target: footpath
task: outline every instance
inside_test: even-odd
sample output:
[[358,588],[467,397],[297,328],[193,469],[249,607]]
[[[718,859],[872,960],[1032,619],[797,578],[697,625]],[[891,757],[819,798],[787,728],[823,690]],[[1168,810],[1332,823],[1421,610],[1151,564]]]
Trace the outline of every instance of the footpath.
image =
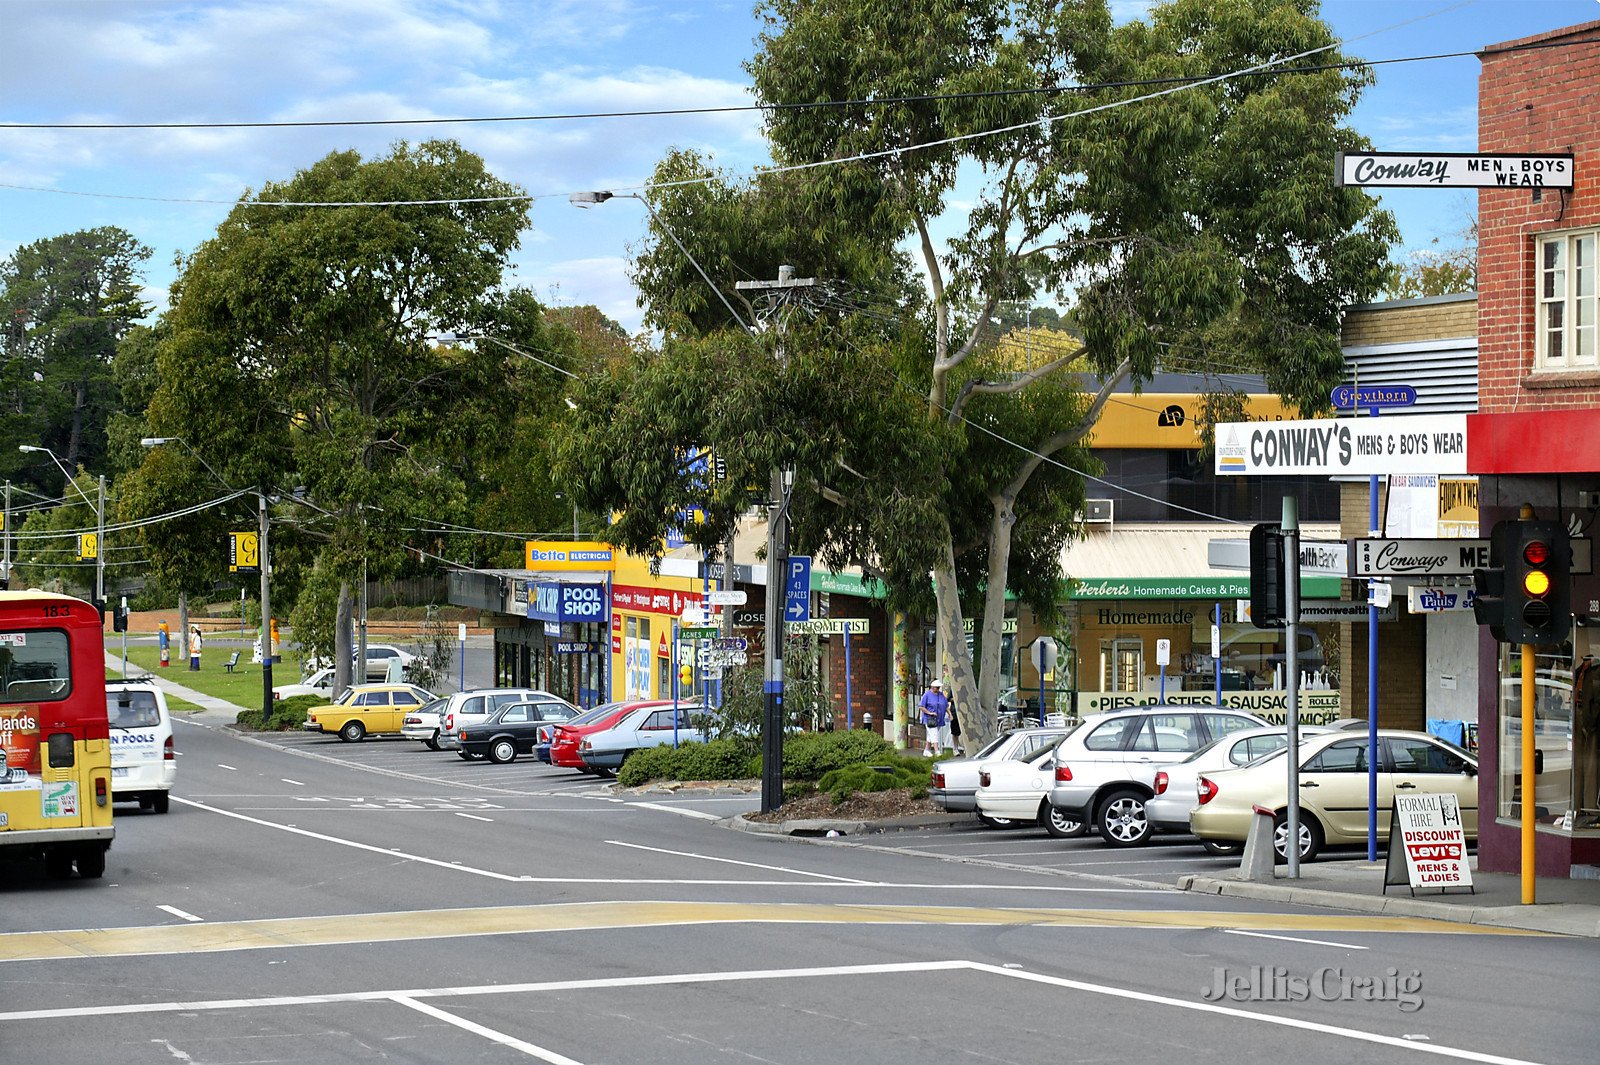
[[[1178,890],[1350,911],[1410,916],[1600,939],[1600,879],[1537,878],[1535,905],[1522,906],[1520,879],[1517,875],[1479,872],[1473,859],[1475,894],[1457,890],[1444,894],[1432,890],[1414,897],[1406,886],[1384,887],[1384,862],[1307,862],[1296,881],[1279,875],[1272,881],[1255,881],[1227,875],[1187,874],[1177,878]],[[909,831],[970,820],[970,814],[900,818],[882,822],[840,821],[791,821],[768,825],[737,818],[731,826],[747,832],[805,837],[854,836],[889,831]],[[163,677],[150,677],[149,681],[166,692],[203,708],[184,717],[208,725],[232,725],[244,707],[203,693]],[[108,669],[120,673],[121,657],[107,652]]]

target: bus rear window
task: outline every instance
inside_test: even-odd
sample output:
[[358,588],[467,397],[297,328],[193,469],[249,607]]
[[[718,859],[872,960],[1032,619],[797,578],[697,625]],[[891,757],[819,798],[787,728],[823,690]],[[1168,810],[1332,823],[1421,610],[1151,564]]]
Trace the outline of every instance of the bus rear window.
[[0,631],[0,704],[30,703],[60,701],[67,698],[71,690],[70,646],[66,633],[55,630],[29,630],[25,631]]

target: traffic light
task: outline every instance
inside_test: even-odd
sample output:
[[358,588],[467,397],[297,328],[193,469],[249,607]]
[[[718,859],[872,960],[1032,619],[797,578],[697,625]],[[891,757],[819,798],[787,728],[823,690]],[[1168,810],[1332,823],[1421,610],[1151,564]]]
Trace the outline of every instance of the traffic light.
[[128,610],[124,607],[112,607],[112,627],[114,632],[124,632],[128,631]]
[[1507,642],[1505,627],[1505,599],[1506,575],[1505,560],[1507,553],[1506,541],[1515,522],[1501,521],[1492,528],[1490,539],[1489,567],[1473,569],[1473,577],[1475,597],[1473,607],[1477,625],[1488,625],[1496,642]]
[[1523,520],[1509,523],[1504,544],[1505,582],[1503,626],[1507,640],[1514,644],[1559,644],[1567,638],[1571,627],[1570,591],[1571,548],[1565,527],[1556,522]]
[[1285,538],[1279,525],[1268,523],[1253,525],[1250,538],[1251,623],[1258,628],[1282,627],[1287,621],[1287,606],[1285,568]]

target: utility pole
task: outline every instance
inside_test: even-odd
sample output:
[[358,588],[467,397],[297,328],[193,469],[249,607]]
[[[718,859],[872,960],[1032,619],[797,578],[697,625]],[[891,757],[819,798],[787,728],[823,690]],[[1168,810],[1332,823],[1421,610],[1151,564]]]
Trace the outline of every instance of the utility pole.
[[268,501],[264,490],[258,490],[259,546],[258,554],[261,610],[260,631],[263,685],[263,723],[273,713],[272,626],[269,573],[270,566]]
[[106,483],[104,475],[99,475],[98,482],[97,527],[96,554],[96,604],[103,616],[105,608],[105,556],[106,552],[105,537],[105,513]]
[[[762,812],[776,811],[782,804],[782,781],[781,772],[784,713],[783,645],[784,641],[783,600],[781,582],[785,573],[789,549],[787,511],[794,472],[773,467],[770,477],[770,498],[768,509],[767,575],[765,601],[766,664],[765,681],[765,711],[762,736]],[[775,294],[778,309],[775,354],[780,369],[788,365],[783,343],[786,320],[781,310],[793,301],[793,290],[815,286],[816,278],[794,278],[792,265],[781,265],[776,281],[740,281],[735,289]]]
[[0,588],[9,589],[12,565],[11,560],[11,483],[8,479],[4,484],[4,507],[3,518],[0,518],[0,534],[3,534],[3,573],[0,573]]

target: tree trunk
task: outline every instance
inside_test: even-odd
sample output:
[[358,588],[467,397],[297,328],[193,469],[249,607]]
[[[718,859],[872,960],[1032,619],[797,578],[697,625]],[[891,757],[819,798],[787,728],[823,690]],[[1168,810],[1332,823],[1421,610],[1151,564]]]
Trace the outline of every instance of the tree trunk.
[[[1015,514],[1008,496],[993,497],[994,514],[991,524],[984,606],[979,632],[977,705],[991,710],[981,715],[981,724],[972,730],[972,738],[968,745],[975,748],[993,738],[998,732],[997,714],[1000,691],[1000,670],[1006,600],[1005,596]],[[963,720],[964,737],[969,729]]]
[[351,633],[352,603],[351,589],[348,581],[341,581],[337,603],[333,651],[335,675],[334,689],[336,698],[352,685],[352,656]]
[[[74,402],[65,464],[69,471],[75,471],[78,465],[82,442],[83,419],[86,399],[86,386],[82,381],[74,385]],[[68,492],[71,488],[71,484],[65,486]]]
[[944,559],[934,569],[936,600],[935,626],[937,646],[950,670],[950,686],[948,694],[960,718],[964,746],[974,750],[983,742],[979,737],[985,734],[992,737],[995,730],[992,711],[986,711],[979,700],[977,680],[973,673],[972,660],[967,648],[964,623],[956,579],[953,547],[946,543]]

